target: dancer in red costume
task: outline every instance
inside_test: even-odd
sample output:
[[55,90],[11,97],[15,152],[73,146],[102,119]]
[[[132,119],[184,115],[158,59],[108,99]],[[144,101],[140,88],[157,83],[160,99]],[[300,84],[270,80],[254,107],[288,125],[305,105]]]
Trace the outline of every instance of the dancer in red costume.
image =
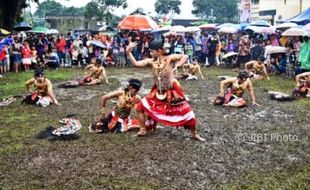
[[174,77],[174,71],[179,67],[186,63],[188,58],[186,55],[179,55],[175,54],[171,55],[165,55],[165,51],[163,48],[163,40],[154,40],[150,43],[149,47],[151,51],[150,53],[152,58],[145,59],[138,62],[131,53],[132,50],[137,44],[133,42],[128,45],[126,52],[132,64],[137,67],[142,67],[151,66],[155,83],[150,93],[139,102],[137,106],[138,116],[140,127],[139,136],[145,136],[147,131],[146,127],[156,126],[157,121],[165,125],[178,127],[183,125],[186,129],[190,129],[193,138],[200,141],[204,141],[206,140],[198,135],[196,129],[196,121],[194,113],[185,98],[184,93],[178,82]]

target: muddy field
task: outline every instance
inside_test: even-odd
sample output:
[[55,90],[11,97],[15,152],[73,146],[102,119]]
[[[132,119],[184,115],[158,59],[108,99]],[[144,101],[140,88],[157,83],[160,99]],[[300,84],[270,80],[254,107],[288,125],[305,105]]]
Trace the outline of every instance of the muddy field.
[[[0,109],[1,118],[0,123],[1,150],[0,161],[0,188],[7,189],[258,189],[307,189],[309,182],[310,155],[309,130],[310,126],[309,117],[309,100],[294,102],[281,103],[269,100],[266,90],[281,89],[281,83],[287,83],[293,87],[294,83],[290,80],[275,75],[270,82],[264,81],[254,82],[255,91],[260,107],[248,107],[240,109],[217,107],[213,106],[210,102],[211,97],[218,94],[218,82],[217,75],[233,75],[237,74],[225,69],[212,68],[203,70],[207,79],[198,81],[180,82],[188,97],[199,122],[197,131],[207,140],[203,144],[190,139],[190,135],[186,130],[166,127],[150,133],[145,137],[136,137],[134,131],[124,134],[89,134],[87,128],[99,112],[99,96],[120,87],[130,78],[141,78],[144,83],[140,95],[144,96],[152,86],[152,80],[149,70],[129,68],[122,69],[114,68],[109,68],[107,72],[111,79],[112,85],[102,85],[69,89],[54,88],[61,107],[52,106],[44,108],[20,105],[20,100],[5,108]],[[49,126],[56,127],[60,125],[56,122],[69,114],[76,114],[75,118],[79,119],[83,126],[78,138],[73,140],[53,140],[39,139],[35,136]],[[56,86],[64,81],[54,81]],[[113,102],[108,102],[109,107],[113,107]]]

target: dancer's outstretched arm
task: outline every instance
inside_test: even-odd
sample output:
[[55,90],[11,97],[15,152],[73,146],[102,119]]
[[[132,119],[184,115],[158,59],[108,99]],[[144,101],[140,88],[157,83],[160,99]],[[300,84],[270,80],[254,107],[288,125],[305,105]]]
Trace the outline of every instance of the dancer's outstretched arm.
[[146,66],[151,64],[152,63],[152,59],[146,59],[138,61],[137,61],[132,54],[132,52],[131,52],[133,48],[137,46],[137,43],[133,42],[132,42],[127,46],[126,51],[126,52],[130,61],[134,66],[139,67],[146,67]]

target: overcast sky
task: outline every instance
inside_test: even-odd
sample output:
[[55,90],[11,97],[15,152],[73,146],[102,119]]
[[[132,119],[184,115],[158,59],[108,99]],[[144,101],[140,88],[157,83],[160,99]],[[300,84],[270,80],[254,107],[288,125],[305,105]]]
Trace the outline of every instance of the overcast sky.
[[[157,0],[127,0],[128,6],[125,10],[121,8],[115,9],[114,13],[120,16],[124,14],[127,15],[132,12],[136,9],[138,8],[142,8],[145,12],[145,13],[149,13],[150,12],[154,14],[155,12],[154,5],[156,1]],[[185,18],[189,19],[191,18],[195,18],[195,16],[191,14],[192,8],[193,10],[192,1],[194,0],[181,0],[182,3],[180,7],[181,11],[180,15],[175,15],[174,19],[175,18]],[[69,6],[80,7],[84,6],[89,2],[92,0],[68,0],[70,1],[64,0],[56,0],[56,2],[58,2],[65,6]],[[37,6],[35,3],[31,3],[31,12],[35,12]]]

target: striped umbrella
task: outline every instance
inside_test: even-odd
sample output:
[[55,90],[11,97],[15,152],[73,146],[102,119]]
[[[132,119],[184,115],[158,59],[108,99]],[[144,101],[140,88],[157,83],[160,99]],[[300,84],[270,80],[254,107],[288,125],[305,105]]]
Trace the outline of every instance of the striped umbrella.
[[117,28],[123,30],[134,30],[155,29],[159,28],[155,21],[151,18],[149,16],[143,15],[130,15],[126,17],[118,24]]

